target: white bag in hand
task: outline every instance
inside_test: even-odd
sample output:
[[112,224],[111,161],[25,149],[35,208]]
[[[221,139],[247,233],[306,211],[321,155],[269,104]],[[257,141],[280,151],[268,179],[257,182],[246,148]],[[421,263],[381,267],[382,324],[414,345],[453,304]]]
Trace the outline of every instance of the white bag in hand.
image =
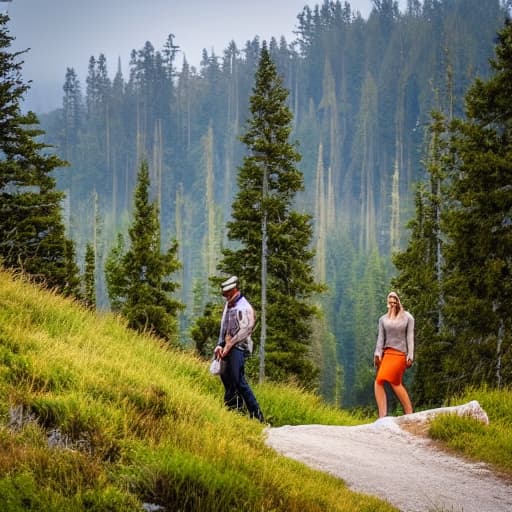
[[209,370],[212,375],[219,375],[221,374],[223,369],[223,365],[221,359],[218,359],[214,358],[211,363],[210,365],[210,369]]

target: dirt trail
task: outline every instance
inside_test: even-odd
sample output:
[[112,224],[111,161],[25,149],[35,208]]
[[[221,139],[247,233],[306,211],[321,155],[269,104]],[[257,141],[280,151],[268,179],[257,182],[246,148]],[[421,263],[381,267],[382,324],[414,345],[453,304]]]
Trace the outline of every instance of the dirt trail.
[[313,468],[330,473],[344,480],[351,489],[382,498],[405,512],[512,512],[512,485],[494,474],[485,464],[469,462],[436,449],[432,442],[425,438],[413,435],[400,427],[397,418],[383,418],[371,424],[352,427],[315,425],[287,426],[266,429],[267,444],[283,455],[302,462]]

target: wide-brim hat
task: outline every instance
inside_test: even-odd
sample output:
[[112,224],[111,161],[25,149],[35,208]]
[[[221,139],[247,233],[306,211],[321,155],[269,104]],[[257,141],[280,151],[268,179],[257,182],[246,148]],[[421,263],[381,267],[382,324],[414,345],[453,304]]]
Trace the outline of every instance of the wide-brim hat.
[[231,276],[231,277],[222,283],[221,284],[221,289],[222,293],[226,292],[238,287],[238,277],[236,276]]

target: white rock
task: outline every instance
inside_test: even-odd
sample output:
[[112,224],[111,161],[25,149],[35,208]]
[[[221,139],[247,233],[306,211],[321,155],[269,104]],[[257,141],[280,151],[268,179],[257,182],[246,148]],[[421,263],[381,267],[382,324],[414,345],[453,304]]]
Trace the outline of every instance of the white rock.
[[463,405],[431,409],[393,418],[400,425],[404,425],[408,423],[424,423],[430,421],[432,418],[441,414],[452,414],[460,416],[466,416],[471,417],[485,424],[489,424],[489,417],[480,405],[478,401],[474,400]]

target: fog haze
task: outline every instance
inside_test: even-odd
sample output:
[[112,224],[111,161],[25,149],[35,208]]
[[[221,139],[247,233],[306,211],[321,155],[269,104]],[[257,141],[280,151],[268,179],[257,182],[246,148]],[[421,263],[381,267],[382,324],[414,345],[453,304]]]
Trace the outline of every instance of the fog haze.
[[[176,63],[179,69],[184,55],[191,65],[199,66],[203,48],[220,56],[232,39],[242,49],[246,41],[258,36],[263,40],[284,35],[289,44],[296,38],[293,33],[297,26],[297,16],[307,3],[311,7],[324,1],[310,2],[302,0],[153,0],[149,2],[130,0],[13,0],[8,3],[0,2],[0,9],[10,15],[9,32],[16,38],[11,49],[17,50],[30,49],[24,56],[23,76],[25,81],[32,80],[31,89],[27,95],[24,107],[41,113],[61,106],[62,92],[66,68],[74,67],[84,88],[89,58],[104,53],[107,59],[109,75],[113,76],[120,58],[124,77],[127,78],[130,53],[132,49],[140,50],[148,40],[158,51],[162,48],[169,34],[174,34],[181,53]],[[358,11],[367,19],[373,0],[351,0],[352,11]]]

